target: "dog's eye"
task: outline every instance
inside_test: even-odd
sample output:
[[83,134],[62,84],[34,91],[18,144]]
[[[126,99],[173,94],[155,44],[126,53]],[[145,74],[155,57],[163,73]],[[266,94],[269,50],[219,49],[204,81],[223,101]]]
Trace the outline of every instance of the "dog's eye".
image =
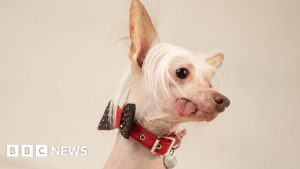
[[176,70],[176,76],[179,78],[183,79],[187,78],[187,77],[189,73],[188,69],[184,68],[180,68]]

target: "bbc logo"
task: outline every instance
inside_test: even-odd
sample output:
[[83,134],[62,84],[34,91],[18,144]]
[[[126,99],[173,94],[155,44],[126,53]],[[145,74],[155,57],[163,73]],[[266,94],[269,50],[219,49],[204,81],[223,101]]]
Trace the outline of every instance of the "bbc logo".
[[7,153],[7,157],[20,157],[18,156],[25,157],[33,157],[35,155],[37,157],[47,157],[48,155],[48,145],[13,145],[7,145],[6,147]]

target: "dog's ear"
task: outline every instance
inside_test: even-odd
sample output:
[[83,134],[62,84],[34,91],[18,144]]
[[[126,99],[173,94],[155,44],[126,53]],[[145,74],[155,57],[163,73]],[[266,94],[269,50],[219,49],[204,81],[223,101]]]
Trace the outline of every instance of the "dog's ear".
[[215,74],[217,70],[222,64],[224,60],[224,55],[221,53],[219,53],[215,55],[205,60],[205,61],[208,65],[212,66],[212,68],[207,70],[205,77],[204,76],[205,80],[203,81],[210,81]]
[[207,59],[206,58],[206,63],[212,66],[216,69],[218,69],[222,64],[224,60],[224,55],[221,53],[219,53],[215,55]]
[[132,0],[132,2],[130,10],[130,31],[131,45],[129,55],[132,62],[132,63],[137,65],[141,68],[143,64],[144,59],[148,51],[151,47],[159,42],[159,38],[154,27],[150,17],[142,3],[138,0]]

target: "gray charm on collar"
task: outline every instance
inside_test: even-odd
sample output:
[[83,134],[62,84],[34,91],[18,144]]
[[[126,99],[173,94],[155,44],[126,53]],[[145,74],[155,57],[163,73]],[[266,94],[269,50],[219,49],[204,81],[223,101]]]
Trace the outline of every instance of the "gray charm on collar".
[[172,169],[176,166],[177,162],[177,158],[173,155],[168,155],[170,154],[166,155],[163,157],[163,161],[164,165],[166,168],[167,169]]

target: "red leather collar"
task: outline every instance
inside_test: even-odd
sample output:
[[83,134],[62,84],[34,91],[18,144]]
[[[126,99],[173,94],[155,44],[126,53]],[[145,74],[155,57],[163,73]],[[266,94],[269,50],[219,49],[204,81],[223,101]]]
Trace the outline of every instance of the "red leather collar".
[[[168,154],[173,150],[178,148],[180,144],[181,138],[185,135],[183,134],[177,134],[174,132],[160,136],[158,136],[150,132],[137,123],[133,122],[131,130],[129,136],[138,143],[142,145],[153,153],[155,154],[164,155]],[[120,123],[123,111],[123,108],[118,108],[116,114],[115,128],[120,128]]]

